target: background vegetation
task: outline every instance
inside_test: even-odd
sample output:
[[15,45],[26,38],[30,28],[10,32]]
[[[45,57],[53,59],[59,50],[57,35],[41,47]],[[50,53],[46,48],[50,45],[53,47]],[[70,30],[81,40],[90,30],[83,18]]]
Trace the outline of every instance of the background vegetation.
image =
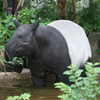
[[[57,7],[57,2],[53,0],[31,0],[35,2],[35,6],[31,6],[29,1],[32,1],[30,0],[25,0],[22,10],[21,9],[18,13],[18,17],[17,18],[21,24],[30,24],[34,23],[38,18],[42,19],[40,20],[40,24],[41,26],[46,25],[51,22],[55,20],[62,19],[60,18],[62,17],[58,16]],[[81,3],[80,5],[79,0],[75,0],[77,12],[78,20],[78,24],[82,26],[85,29],[87,36],[91,31],[96,32],[100,31],[100,0],[95,0],[97,1],[90,0],[90,2],[89,7],[81,7]],[[3,1],[4,0],[0,0],[0,50],[4,50],[4,47],[15,30],[16,29],[14,24],[13,21],[14,15],[8,16],[7,17],[6,12],[4,8]],[[70,20],[75,21],[74,14],[75,13],[73,10],[72,2],[71,0],[67,0],[66,3],[66,20]],[[19,0],[17,0],[18,3]]]
[[[18,20],[22,23],[20,24],[31,24],[36,20],[39,18],[41,18],[40,26],[41,25],[46,25],[46,24],[51,22],[52,21],[59,19],[61,19],[61,17],[57,15],[57,2],[56,2],[53,0],[33,0],[36,4],[36,5],[31,7],[29,1],[27,0],[25,0],[22,10],[20,11],[19,12]],[[82,8],[78,2],[77,4],[78,0],[75,0],[77,9],[78,20],[78,24],[82,26],[85,30],[87,34],[92,31],[95,32],[96,32],[100,31],[100,0],[95,0],[97,1],[90,0],[90,6],[86,8],[83,7]],[[2,0],[0,0],[0,45],[5,45],[11,36],[15,29],[15,27],[13,23],[13,20],[11,20],[15,17],[13,15],[11,16],[7,16],[5,11],[4,8]],[[73,8],[71,0],[67,0],[66,5],[66,19],[69,20],[75,21],[74,16]]]
[[60,98],[62,99],[60,100],[89,100],[94,99],[92,100],[97,100],[96,95],[100,94],[100,87],[99,85],[98,87],[99,83],[96,79],[98,74],[99,71],[100,73],[100,68],[95,68],[94,66],[98,65],[99,63],[91,64],[93,63],[88,62],[85,66],[86,72],[86,76],[88,77],[82,77],[80,76],[83,71],[82,69],[77,69],[77,66],[75,65],[68,66],[69,69],[71,69],[66,71],[62,74],[69,75],[70,75],[69,79],[71,83],[72,82],[74,83],[70,85],[72,86],[67,86],[69,85],[62,83],[64,82],[55,83],[54,86],[55,84],[55,88],[59,88],[61,92],[62,90],[63,94],[58,96]]
[[[56,2],[53,0],[33,0],[36,4],[36,5],[31,7],[30,4],[29,0],[25,0],[22,10],[18,12],[19,14],[19,16],[17,18],[21,24],[30,24],[34,23],[38,18],[42,19],[40,20],[40,24],[41,26],[46,25],[51,22],[55,20],[62,19],[60,18],[62,17],[58,16],[57,7],[57,2]],[[100,0],[94,0],[96,1],[90,0],[89,7],[81,7],[79,3],[76,3],[80,1],[79,0],[75,0],[77,12],[78,20],[78,24],[82,26],[85,30],[88,35],[91,31],[96,32],[100,31]],[[2,54],[4,51],[4,47],[15,30],[16,29],[13,22],[14,15],[8,16],[6,14],[2,0],[0,0],[0,54],[0,66],[4,58]],[[66,20],[70,20],[75,21],[74,14],[77,13],[73,11],[72,1],[70,0],[66,0]],[[75,95],[72,94],[70,93],[75,93],[70,91],[72,91],[70,87],[69,87],[62,83],[61,84],[54,84],[56,85],[63,85],[65,88],[62,87],[61,89],[66,93],[66,89],[69,89],[66,95],[64,94],[59,98],[69,98],[73,95],[73,97],[71,97],[76,99]],[[88,86],[89,87],[82,87],[88,84],[81,83],[84,85],[80,85],[78,82],[71,88],[75,88],[73,90],[75,89],[75,91],[77,90],[79,92],[78,88],[76,89],[76,86],[80,86],[81,90],[81,92],[87,89],[89,89],[90,92],[88,93],[93,93],[93,89]],[[87,68],[87,70],[89,73],[87,75],[89,79],[88,78],[88,81],[84,79],[79,77],[82,81],[79,82],[87,81],[87,83],[89,83],[89,81],[92,85],[90,86],[94,86],[94,84],[98,83],[97,81],[93,80],[94,83],[92,83],[89,80],[91,76],[92,75],[96,76],[92,73],[91,75]],[[86,95],[89,96],[93,96],[91,97],[87,97],[88,98],[95,98],[96,95],[100,93],[100,91],[98,91],[100,88],[99,86],[99,88],[95,86],[94,90],[95,88],[98,93],[94,94],[87,95],[88,94],[84,92],[80,98],[85,96],[86,98]],[[79,76],[79,74],[77,71],[76,74],[77,72]],[[92,80],[93,78],[93,77],[91,78]],[[69,90],[69,95],[68,93]],[[12,97],[9,99],[10,100]],[[18,1],[20,0],[16,0]]]

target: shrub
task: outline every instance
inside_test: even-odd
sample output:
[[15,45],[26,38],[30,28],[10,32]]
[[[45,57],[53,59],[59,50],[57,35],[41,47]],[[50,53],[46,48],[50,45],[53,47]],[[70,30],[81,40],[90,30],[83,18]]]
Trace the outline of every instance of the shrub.
[[79,13],[79,19],[80,23],[79,23],[86,31],[88,33],[92,31],[92,32],[96,32],[100,31],[100,0],[95,0],[97,1],[90,0],[89,7],[87,8],[82,8],[84,9],[80,12]]
[[[11,16],[7,16],[4,18],[0,17],[0,45],[5,45],[8,41],[10,37],[11,37],[15,30],[16,29],[14,24],[13,21],[14,16],[12,14]],[[30,9],[27,8],[23,9],[19,12],[19,14],[18,19],[21,24],[33,24],[35,21],[35,19],[33,19],[34,11],[34,9]],[[50,24],[50,20],[46,21],[41,19],[40,21],[40,25],[43,26],[48,24],[49,22]]]
[[[53,21],[57,19],[61,19],[62,18],[58,16],[57,13],[58,13],[57,10],[57,5],[56,1],[52,0],[38,0],[40,1],[36,0],[32,0],[38,5],[34,6],[33,6],[35,10],[34,15],[35,13],[35,17],[34,18],[36,19],[41,18],[46,21],[51,20],[49,21]],[[40,6],[40,7],[39,8],[39,6]]]
[[12,96],[9,97],[5,100],[29,100],[29,97],[32,96],[28,93],[23,93],[25,94],[21,94],[21,96],[16,96],[12,97]]
[[100,94],[100,86],[97,86],[98,82],[96,79],[96,77],[98,74],[96,73],[100,72],[100,68],[96,67],[98,68],[93,67],[95,66],[99,64],[100,64],[100,63],[97,63],[93,64],[89,62],[85,65],[86,73],[87,77],[80,77],[80,76],[83,71],[82,69],[77,69],[76,71],[77,66],[75,65],[67,67],[71,70],[67,71],[66,71],[62,74],[69,75],[70,75],[69,79],[72,83],[73,82],[75,83],[70,86],[67,85],[62,82],[57,83],[53,84],[55,85],[55,88],[60,88],[60,92],[61,90],[64,94],[57,96],[60,98],[62,99],[60,100],[90,100],[92,98],[95,100],[96,100],[96,95]]
[[[19,12],[19,14],[18,19],[21,24],[33,24],[34,23],[36,19],[34,18],[35,10],[33,9],[28,9],[27,7],[23,9]],[[50,20],[46,20],[48,21],[41,19],[43,18],[39,17],[36,18],[39,19],[40,18],[40,26],[43,26],[48,24],[49,22],[50,24]]]
[[6,17],[2,19],[1,17],[0,20],[0,45],[3,45],[8,42],[9,39],[13,33],[15,28],[15,26],[12,19],[14,18],[12,15],[10,16],[6,16]]

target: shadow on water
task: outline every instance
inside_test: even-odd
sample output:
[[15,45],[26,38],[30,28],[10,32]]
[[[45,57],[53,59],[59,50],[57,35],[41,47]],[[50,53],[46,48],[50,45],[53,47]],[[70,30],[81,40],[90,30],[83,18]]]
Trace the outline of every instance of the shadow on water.
[[61,99],[57,98],[57,94],[58,95],[62,93],[58,90],[60,89],[55,89],[54,87],[54,83],[57,82],[55,76],[53,75],[49,75],[46,80],[46,87],[35,87],[33,84],[31,79],[19,80],[11,80],[1,81],[0,84],[0,100],[7,100],[5,99],[9,96],[18,96],[24,93],[30,93],[31,95],[30,100],[59,100]]

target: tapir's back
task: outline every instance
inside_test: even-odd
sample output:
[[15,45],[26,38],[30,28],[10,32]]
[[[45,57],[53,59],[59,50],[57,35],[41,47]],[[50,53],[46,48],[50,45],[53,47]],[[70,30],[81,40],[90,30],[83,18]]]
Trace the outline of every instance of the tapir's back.
[[60,21],[55,21],[49,24],[48,25],[53,27],[57,29],[64,37],[68,46],[69,50],[69,54],[71,59],[72,64],[77,64],[77,67],[79,67],[83,65],[88,59],[89,58],[91,58],[91,50],[89,42],[84,31],[82,27],[81,27],[75,23],[71,21],[67,20],[58,20]]

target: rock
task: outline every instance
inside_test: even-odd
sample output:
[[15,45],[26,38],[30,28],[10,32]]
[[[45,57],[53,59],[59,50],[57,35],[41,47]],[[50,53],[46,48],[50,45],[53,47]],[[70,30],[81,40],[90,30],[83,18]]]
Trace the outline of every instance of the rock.
[[98,48],[98,39],[100,39],[100,32],[91,32],[88,37],[91,47],[92,52],[95,52]]
[[11,79],[11,80],[14,79],[27,79],[31,78],[31,74],[29,69],[26,69],[24,68],[21,73],[13,72],[0,72],[0,80],[4,80]]
[[93,53],[92,56],[92,63],[100,62],[100,54],[96,53]]

